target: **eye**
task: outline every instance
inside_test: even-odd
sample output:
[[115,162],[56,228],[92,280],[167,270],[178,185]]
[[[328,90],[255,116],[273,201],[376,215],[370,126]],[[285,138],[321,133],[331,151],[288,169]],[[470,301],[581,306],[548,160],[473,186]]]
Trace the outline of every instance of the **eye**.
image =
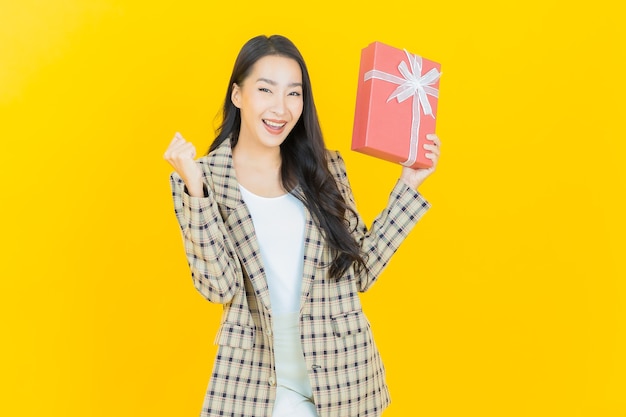
[[289,93],[290,96],[301,96],[301,93],[296,91]]
[[271,92],[268,88],[262,87],[261,86],[258,90],[262,92],[271,93]]

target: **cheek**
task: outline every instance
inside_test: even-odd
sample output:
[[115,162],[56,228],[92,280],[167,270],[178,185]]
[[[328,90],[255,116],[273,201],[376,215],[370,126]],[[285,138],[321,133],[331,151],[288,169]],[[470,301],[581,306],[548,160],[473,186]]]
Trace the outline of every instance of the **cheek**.
[[291,111],[292,114],[296,120],[294,121],[297,121],[300,117],[303,111],[303,102],[301,101],[298,102],[293,104]]
[[257,98],[247,99],[240,109],[243,117],[244,114],[253,117],[263,112],[265,108],[261,100]]

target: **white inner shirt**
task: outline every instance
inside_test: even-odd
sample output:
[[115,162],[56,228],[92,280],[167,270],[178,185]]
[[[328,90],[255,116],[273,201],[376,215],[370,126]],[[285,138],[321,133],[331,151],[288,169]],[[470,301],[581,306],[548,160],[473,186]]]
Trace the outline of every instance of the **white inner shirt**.
[[272,311],[274,315],[282,313],[298,312],[299,308],[303,270],[305,214],[303,203],[294,196],[288,193],[278,197],[267,198],[253,194],[240,185],[242,195],[252,217],[268,284],[270,294]]

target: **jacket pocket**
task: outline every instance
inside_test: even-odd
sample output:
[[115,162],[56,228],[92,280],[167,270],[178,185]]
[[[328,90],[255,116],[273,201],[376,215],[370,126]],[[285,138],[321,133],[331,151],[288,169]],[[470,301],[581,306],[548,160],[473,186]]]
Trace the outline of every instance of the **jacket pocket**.
[[241,325],[232,323],[225,322],[220,328],[216,339],[216,343],[221,346],[227,346],[244,349],[251,349],[254,345],[254,341],[255,331],[254,327]]
[[332,316],[332,326],[335,336],[340,337],[344,337],[364,332],[370,326],[365,316],[361,310],[358,310],[339,314],[339,315]]

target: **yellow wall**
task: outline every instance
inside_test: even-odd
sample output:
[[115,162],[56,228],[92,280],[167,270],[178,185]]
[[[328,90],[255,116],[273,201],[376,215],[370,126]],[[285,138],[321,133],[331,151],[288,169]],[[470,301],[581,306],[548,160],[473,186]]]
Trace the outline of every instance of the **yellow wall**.
[[625,83],[623,15],[606,0],[573,6],[563,1],[364,1],[349,7],[338,1],[271,3],[256,2],[77,0],[0,0],[0,165],[2,169],[0,310],[2,317],[0,416],[197,416],[216,349],[212,344],[221,309],[204,301],[192,286],[172,208],[163,151],[177,129],[202,149],[207,149],[235,56],[243,42],[258,34],[282,33],[293,39],[307,59],[328,146],[343,151],[361,213],[369,222],[381,208],[400,168],[349,150],[360,49],[376,39],[443,63],[437,132],[445,145],[439,170],[422,188],[433,207],[399,252],[380,282],[363,299],[385,361],[393,400],[386,416],[521,416],[614,417],[626,415],[626,272],[624,252],[625,133],[623,123]]

